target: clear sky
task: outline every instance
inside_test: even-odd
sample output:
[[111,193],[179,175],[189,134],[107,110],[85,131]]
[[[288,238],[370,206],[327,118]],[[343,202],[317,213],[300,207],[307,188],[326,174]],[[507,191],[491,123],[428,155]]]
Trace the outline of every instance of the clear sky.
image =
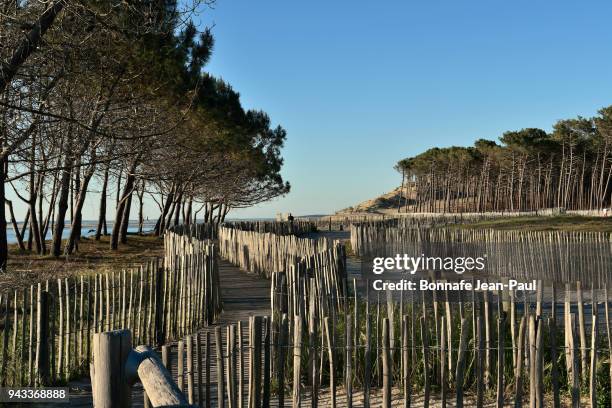
[[[207,70],[231,83],[240,94],[244,107],[264,110],[288,131],[283,176],[292,183],[292,192],[285,197],[256,207],[230,213],[230,217],[272,217],[280,211],[302,215],[332,212],[389,191],[400,184],[402,178],[392,168],[399,159],[419,153],[432,146],[469,145],[479,138],[497,139],[504,131],[536,126],[548,130],[557,119],[594,115],[599,108],[612,104],[612,29],[610,25],[612,3],[601,1],[435,1],[356,1],[218,0],[215,8],[200,14],[198,24],[213,26],[217,46]],[[84,208],[84,218],[96,218],[99,199],[93,193]],[[148,203],[146,213],[152,217],[158,215],[154,204]]]
[[600,107],[612,104],[612,30],[610,26],[612,3],[564,1],[343,1],[219,0],[215,7],[200,16],[200,24],[212,25],[217,45],[207,70],[231,83],[240,94],[244,107],[263,109],[288,131],[283,176],[293,184],[290,195],[255,208],[233,212],[231,216],[258,217],[272,216],[280,210],[299,214],[329,213],[384,193],[400,184],[401,177],[392,167],[400,159],[434,146],[469,145],[479,138],[497,139],[504,131],[536,126],[549,130],[556,120],[580,115],[593,116]]

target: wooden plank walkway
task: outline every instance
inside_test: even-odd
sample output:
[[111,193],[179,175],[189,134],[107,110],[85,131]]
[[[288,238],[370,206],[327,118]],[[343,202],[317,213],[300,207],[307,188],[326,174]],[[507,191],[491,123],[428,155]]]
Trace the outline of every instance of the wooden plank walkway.
[[[248,334],[248,322],[249,316],[257,315],[262,316],[270,314],[270,281],[253,274],[243,271],[224,260],[220,260],[219,267],[221,290],[224,308],[217,324],[203,329],[199,333],[202,344],[207,332],[211,332],[211,385],[216,384],[216,366],[214,336],[214,328],[219,325],[224,326],[243,320],[245,329],[243,334],[246,342]],[[91,386],[89,378],[70,382],[70,407],[92,407],[92,401]],[[132,401],[132,407],[143,407],[142,387],[138,384],[133,387]],[[177,378],[176,366],[177,356],[177,348],[172,346],[173,378]],[[63,407],[67,404],[50,404],[27,404],[33,407]],[[211,392],[216,406],[216,387],[212,387]],[[226,331],[224,327],[222,330],[224,347]],[[244,361],[248,363],[248,358]]]
[[223,310],[218,323],[222,325],[230,323],[235,323],[239,321],[248,321],[249,316],[260,315],[258,316],[270,315],[271,311],[270,306],[270,290],[271,286],[270,281],[257,275],[245,272],[223,260],[220,260],[220,273],[221,289],[223,304]]
[[[226,331],[225,326],[243,321],[244,357],[245,368],[243,373],[244,391],[244,397],[243,406],[246,406],[248,394],[248,367],[249,361],[248,338],[248,317],[254,315],[265,316],[270,314],[270,281],[241,270],[221,259],[220,264],[220,282],[224,309],[217,324],[204,328],[198,332],[200,344],[204,344],[207,333],[210,333],[210,399],[212,408],[218,406],[217,402],[216,373],[216,348],[214,332],[216,327],[222,326],[222,336],[223,354],[226,355]],[[91,385],[88,379],[70,382],[70,407],[92,407]],[[140,384],[136,384],[133,388],[132,397],[132,407],[144,407],[143,398],[143,390]],[[328,389],[322,389],[319,396],[319,406],[331,406]],[[172,375],[177,381],[177,348],[175,343],[172,347],[171,357],[173,370]],[[382,402],[381,390],[372,389],[371,404],[375,406],[380,406]],[[338,385],[337,407],[346,407],[346,396],[342,387]],[[353,407],[363,406],[363,392],[354,389],[353,400]],[[399,390],[393,388],[393,407],[402,406]],[[423,407],[423,398],[419,395],[413,395],[413,407]],[[302,396],[302,402],[304,406],[309,405],[310,398],[309,389],[304,389]],[[65,407],[67,404],[28,404],[33,407]],[[430,407],[439,407],[440,403],[436,395],[432,395],[430,402]],[[204,406],[204,401],[197,401],[198,390],[197,375],[194,375],[196,384],[195,391],[197,406]],[[291,406],[291,393],[285,392],[285,406]],[[359,264],[352,265],[353,275],[359,275]],[[270,402],[270,406],[274,407],[278,406],[277,397],[273,396]],[[473,406],[473,402],[468,398],[465,406]],[[345,238],[338,233],[332,239]],[[494,403],[490,401],[484,406],[493,407]],[[187,376],[185,376],[184,383],[185,389],[187,385]],[[449,408],[455,405],[449,403]],[[187,366],[185,361],[185,372]]]

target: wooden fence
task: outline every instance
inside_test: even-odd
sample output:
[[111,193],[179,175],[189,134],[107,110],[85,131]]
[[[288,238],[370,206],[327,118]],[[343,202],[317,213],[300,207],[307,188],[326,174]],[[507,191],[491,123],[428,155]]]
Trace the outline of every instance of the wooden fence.
[[153,349],[146,346],[139,346],[133,349],[130,330],[116,330],[107,332],[95,333],[93,339],[93,363],[91,367],[93,406],[100,408],[131,407],[131,386],[138,381],[142,383],[144,391],[144,402],[146,407],[190,407],[186,397],[172,380],[171,375]]
[[368,212],[348,212],[322,216],[308,217],[300,217],[299,219],[305,221],[309,221],[317,224],[325,221],[335,223],[342,223],[346,226],[356,223],[385,221],[394,219],[421,220],[434,220],[432,219],[444,220],[461,219],[465,221],[470,220],[483,220],[496,218],[500,218],[532,216],[554,216],[562,214],[569,214],[590,216],[603,215],[602,211],[568,211],[558,208],[550,208],[537,211],[491,212],[405,212],[390,212],[386,213]]
[[311,313],[313,308],[323,310],[325,314],[336,314],[343,310],[347,290],[346,285],[346,270],[344,246],[335,243],[332,247],[302,259],[291,265],[283,272],[273,273],[271,280],[271,301],[272,319],[275,323],[282,315],[295,316],[293,315],[307,316]]
[[381,226],[393,227],[402,226],[425,225],[431,226],[435,225],[458,224],[473,223],[502,218],[525,216],[548,215],[553,215],[553,213],[537,214],[535,212],[523,213],[500,213],[490,212],[488,213],[401,213],[379,214],[374,213],[352,214],[340,214],[316,217],[303,217],[299,219],[302,221],[307,221],[311,223],[319,230],[342,230],[349,229],[351,225],[370,224],[375,224]]
[[271,278],[274,273],[288,271],[291,265],[295,265],[302,259],[312,259],[312,264],[316,265],[314,259],[318,253],[322,253],[330,249],[335,249],[338,254],[337,262],[341,262],[343,249],[338,242],[332,243],[324,239],[317,240],[305,238],[300,238],[294,235],[281,235],[270,232],[259,232],[251,230],[242,230],[235,226],[231,227],[223,226],[219,229],[219,243],[221,256],[244,270],[257,273],[267,278]]
[[219,296],[217,254],[214,245],[203,241],[193,246],[176,244],[182,238],[174,238],[170,232],[165,240],[172,245],[166,251],[165,268],[160,259],[153,259],[138,268],[87,276],[72,277],[31,285],[29,289],[8,294],[0,294],[0,385],[16,386],[57,384],[87,373],[91,356],[91,341],[93,333],[122,329],[130,329],[135,343],[156,345],[192,332],[201,326],[212,323],[222,308]]
[[351,247],[355,254],[364,257],[406,254],[410,256],[450,257],[479,257],[486,256],[486,266],[481,274],[519,279],[540,279],[548,282],[567,283],[582,281],[595,288],[602,288],[612,280],[612,270],[609,266],[612,262],[612,235],[608,233],[592,232],[496,230],[464,229],[436,227],[424,227],[420,225],[402,225],[398,227],[392,227],[379,223],[364,223],[351,226]]
[[222,224],[222,227],[227,229],[229,228],[244,231],[251,231],[261,233],[272,233],[276,235],[296,235],[314,232],[316,232],[316,226],[313,222],[306,220],[296,219],[292,221],[233,221]]
[[[397,302],[377,296],[374,302],[352,290],[341,314],[327,314],[314,306],[307,315],[300,314],[290,318],[285,314],[275,322],[271,317],[251,317],[247,328],[243,322],[216,328],[214,335],[189,336],[171,347],[177,347],[177,382],[192,404],[200,406],[259,407],[292,405],[363,406],[448,406],[524,406],[539,407],[584,406],[599,407],[610,406],[610,340],[609,301],[593,301],[590,313],[584,313],[584,303],[568,301],[564,304],[570,313],[561,317],[557,310],[558,302],[518,302],[493,298],[489,293],[474,293],[471,302],[453,303],[443,300],[410,297]],[[607,320],[599,320],[602,307]],[[359,287],[356,281],[348,287]]]
[[[225,222],[221,225],[226,228],[233,228],[244,231],[251,231],[263,233],[273,233],[277,235],[296,235],[314,232],[317,230],[316,223],[311,221],[298,219],[292,222],[284,221],[231,221]],[[192,223],[190,224],[181,224],[169,227],[166,231],[171,232],[175,234],[187,236],[201,240],[214,240],[218,238],[218,233],[219,225],[215,223]]]
[[583,293],[581,282],[564,286],[564,297],[553,283],[545,299],[542,281],[535,296],[521,292],[467,292],[454,301],[446,291],[410,292],[372,291],[369,280],[348,280],[341,265],[332,275],[327,271],[344,252],[339,245],[337,255],[329,252],[336,244],[326,247],[320,242],[303,242],[295,237],[222,228],[219,232],[220,252],[233,263],[272,279],[272,317],[251,317],[247,329],[243,322],[215,328],[215,332],[186,337],[172,347],[177,348],[177,382],[191,403],[203,406],[248,407],[326,404],[330,406],[375,405],[428,406],[432,404],[482,407],[486,405],[547,407],[574,406],[610,406],[610,349],[612,344],[608,290]]
[[220,254],[230,262],[249,272],[254,272],[271,279],[271,307],[273,311],[272,320],[276,321],[283,313],[307,315],[313,304],[326,311],[332,310],[337,311],[341,309],[346,291],[344,286],[346,274],[346,257],[344,245],[337,241],[331,242],[325,239],[316,240],[289,235],[279,235],[272,233],[262,233],[250,230],[242,231],[235,226],[231,228],[221,227],[219,231]]
[[180,224],[172,226],[166,229],[166,232],[170,232],[175,234],[188,236],[193,237],[199,240],[213,240],[217,238],[218,223],[191,223],[189,224]]

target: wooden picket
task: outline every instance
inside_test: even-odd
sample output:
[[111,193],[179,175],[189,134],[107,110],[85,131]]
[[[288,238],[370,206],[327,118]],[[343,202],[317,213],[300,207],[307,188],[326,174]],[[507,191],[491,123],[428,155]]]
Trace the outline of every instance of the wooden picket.
[[0,319],[4,322],[0,347],[0,378],[4,384],[13,386],[46,385],[62,382],[88,373],[92,350],[92,335],[100,332],[121,329],[130,329],[135,343],[157,345],[192,332],[198,328],[213,323],[221,311],[222,305],[219,291],[218,262],[218,250],[211,241],[186,241],[183,236],[169,232],[165,235],[166,247],[165,259],[151,259],[141,266],[123,271],[60,279],[54,284],[50,282],[33,285],[27,290],[0,295]]

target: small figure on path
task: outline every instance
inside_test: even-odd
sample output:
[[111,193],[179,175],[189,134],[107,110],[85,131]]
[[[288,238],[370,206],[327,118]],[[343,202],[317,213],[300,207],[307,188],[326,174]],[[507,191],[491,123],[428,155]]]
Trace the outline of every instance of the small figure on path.
[[294,218],[292,214],[290,213],[289,212],[287,219],[289,223],[289,231],[291,235],[293,232],[293,226]]

